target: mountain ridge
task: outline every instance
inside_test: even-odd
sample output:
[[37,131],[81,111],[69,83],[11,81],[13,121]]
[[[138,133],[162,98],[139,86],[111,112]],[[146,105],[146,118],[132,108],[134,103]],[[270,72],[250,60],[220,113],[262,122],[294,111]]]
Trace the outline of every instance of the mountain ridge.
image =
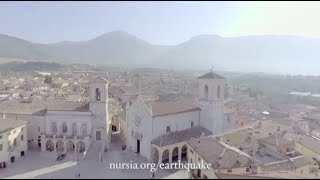
[[320,39],[300,36],[284,35],[258,35],[234,37],[223,37],[218,35],[202,34],[192,37],[188,40],[175,45],[160,45],[152,44],[131,34],[121,30],[116,30],[85,41],[65,41],[49,44],[34,43],[29,41],[11,36],[0,34],[0,57],[5,58],[16,58],[28,60],[49,61],[68,63],[75,63],[100,64],[140,64],[149,65],[157,67],[184,68],[206,68],[212,65],[217,66],[223,69],[256,71],[269,72],[282,72],[281,66],[287,68],[288,73],[302,71],[312,71],[312,73],[320,74],[320,70],[317,70],[313,65],[320,57]]

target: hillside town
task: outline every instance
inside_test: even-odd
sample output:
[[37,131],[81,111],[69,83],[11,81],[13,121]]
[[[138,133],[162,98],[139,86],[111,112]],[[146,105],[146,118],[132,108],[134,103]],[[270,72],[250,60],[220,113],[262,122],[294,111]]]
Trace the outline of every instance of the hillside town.
[[[177,71],[146,69],[141,68],[128,71],[38,71],[21,75],[2,74],[0,81],[0,111],[1,115],[0,126],[1,130],[0,149],[0,178],[17,178],[21,177],[32,178],[130,178],[148,178],[152,177],[159,178],[221,179],[230,178],[317,178],[320,166],[320,112],[318,107],[293,101],[287,102],[274,100],[264,95],[252,97],[234,87],[227,78],[211,69],[205,72],[193,73],[184,73]],[[205,162],[211,164],[210,169],[193,169],[189,171],[174,169],[159,169],[153,174],[147,169],[138,173],[134,170],[118,170],[108,169],[108,163],[129,161],[161,163],[174,163],[181,162],[185,164]],[[33,165],[28,165],[32,162],[40,162]],[[83,173],[84,169],[91,172]]]
[[0,179],[320,179],[320,26],[318,22],[320,17],[320,2],[314,1],[215,1],[162,2],[128,1],[117,2],[101,1],[50,1],[46,2],[28,1],[2,1],[0,7]]

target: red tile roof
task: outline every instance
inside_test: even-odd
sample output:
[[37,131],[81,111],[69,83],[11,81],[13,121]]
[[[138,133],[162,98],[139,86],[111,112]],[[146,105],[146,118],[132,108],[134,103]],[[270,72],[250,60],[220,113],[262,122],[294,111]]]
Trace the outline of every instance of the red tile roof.
[[152,109],[153,117],[157,116],[161,116],[175,114],[186,112],[195,111],[200,111],[200,109],[194,101],[190,101],[190,100],[188,101],[170,102],[156,102],[152,104]]
[[226,79],[226,78],[213,72],[210,72],[206,74],[199,77],[197,78],[204,79]]

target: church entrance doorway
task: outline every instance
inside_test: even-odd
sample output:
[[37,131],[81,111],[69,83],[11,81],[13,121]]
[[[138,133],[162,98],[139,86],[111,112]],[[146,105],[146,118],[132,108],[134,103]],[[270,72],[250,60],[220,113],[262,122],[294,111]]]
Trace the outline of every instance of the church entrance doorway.
[[137,153],[140,153],[140,140],[137,139]]
[[116,132],[117,131],[117,127],[113,125],[112,126],[112,132]]

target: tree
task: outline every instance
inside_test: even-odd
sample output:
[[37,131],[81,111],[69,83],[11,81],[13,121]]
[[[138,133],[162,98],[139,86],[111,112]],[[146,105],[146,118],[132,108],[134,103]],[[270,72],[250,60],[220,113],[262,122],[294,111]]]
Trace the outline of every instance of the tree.
[[51,85],[52,83],[52,76],[48,75],[46,75],[45,78],[44,83]]

